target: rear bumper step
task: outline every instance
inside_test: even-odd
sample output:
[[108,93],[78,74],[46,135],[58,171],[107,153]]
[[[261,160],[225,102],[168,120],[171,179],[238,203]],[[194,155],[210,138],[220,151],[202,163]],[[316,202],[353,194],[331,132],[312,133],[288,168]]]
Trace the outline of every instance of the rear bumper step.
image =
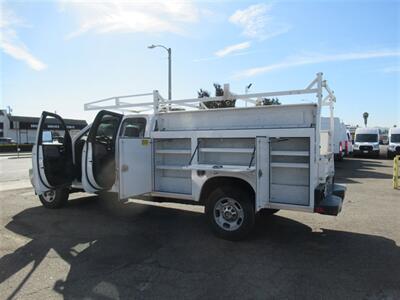
[[345,197],[346,187],[342,185],[337,184],[333,184],[332,194],[328,195],[321,201],[316,205],[314,211],[321,214],[337,216],[341,211],[344,197]]
[[339,197],[343,200],[345,196],[346,188],[346,186],[338,184],[334,184],[333,187],[332,194]]

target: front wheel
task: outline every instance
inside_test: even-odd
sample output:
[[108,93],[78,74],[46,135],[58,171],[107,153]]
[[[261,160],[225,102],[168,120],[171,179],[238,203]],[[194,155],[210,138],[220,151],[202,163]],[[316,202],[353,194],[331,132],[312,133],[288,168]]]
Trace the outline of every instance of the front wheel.
[[254,226],[255,222],[254,198],[254,194],[247,190],[238,187],[228,186],[221,186],[212,191],[205,206],[205,210],[208,221],[214,233],[221,238],[229,240],[239,240],[245,238],[250,233]]
[[61,188],[61,189],[50,190],[43,193],[43,194],[39,195],[39,198],[42,204],[47,208],[55,209],[63,206],[67,203],[69,195],[69,189],[65,188]]

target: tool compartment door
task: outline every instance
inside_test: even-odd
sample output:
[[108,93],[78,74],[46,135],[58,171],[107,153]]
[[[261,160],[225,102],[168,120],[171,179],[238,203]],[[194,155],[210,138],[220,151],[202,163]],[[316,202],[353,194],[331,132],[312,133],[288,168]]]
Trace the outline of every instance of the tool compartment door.
[[270,196],[270,154],[269,137],[257,137],[256,140],[256,179],[257,177],[256,186],[256,210],[267,207],[269,206]]
[[152,191],[152,147],[150,139],[144,137],[146,122],[146,118],[136,117],[134,118],[128,118],[124,120],[120,130],[119,145],[119,163],[118,167],[119,171],[119,195],[120,199],[123,199],[142,194],[148,193]]

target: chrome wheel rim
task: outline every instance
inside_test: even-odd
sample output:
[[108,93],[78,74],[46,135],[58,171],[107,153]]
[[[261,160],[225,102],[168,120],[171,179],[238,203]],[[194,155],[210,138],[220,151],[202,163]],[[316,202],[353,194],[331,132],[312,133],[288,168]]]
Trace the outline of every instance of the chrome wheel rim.
[[55,190],[51,190],[47,191],[43,193],[43,197],[46,202],[52,202],[54,201],[56,197],[56,193]]
[[241,227],[243,223],[244,217],[244,211],[240,203],[234,199],[227,197],[219,199],[214,207],[214,219],[217,225],[224,230],[229,231],[234,231]]

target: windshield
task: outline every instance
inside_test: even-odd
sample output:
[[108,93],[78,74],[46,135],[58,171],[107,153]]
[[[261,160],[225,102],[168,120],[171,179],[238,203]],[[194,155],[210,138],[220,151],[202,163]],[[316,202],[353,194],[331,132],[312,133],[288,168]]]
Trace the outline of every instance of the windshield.
[[358,134],[357,133],[355,142],[369,142],[371,143],[378,142],[378,135],[376,134]]
[[390,142],[395,143],[400,143],[400,134],[392,134],[390,138]]

